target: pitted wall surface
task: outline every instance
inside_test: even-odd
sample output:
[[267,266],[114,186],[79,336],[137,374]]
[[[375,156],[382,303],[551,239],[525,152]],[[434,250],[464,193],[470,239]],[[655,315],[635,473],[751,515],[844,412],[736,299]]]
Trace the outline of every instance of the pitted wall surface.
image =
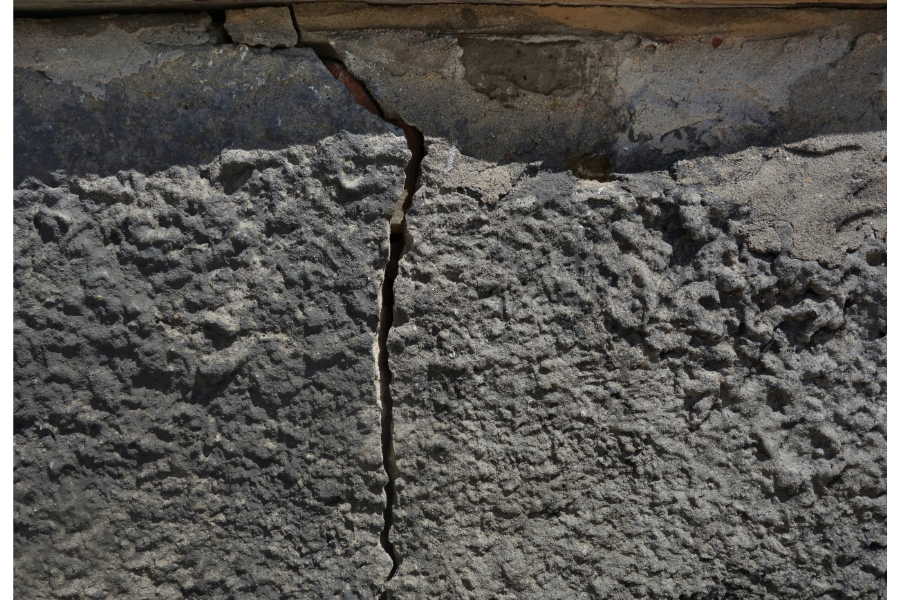
[[453,146],[431,139],[418,199],[408,217],[413,244],[402,262],[396,285],[397,315],[389,345],[392,358],[398,503],[395,509],[394,542],[403,561],[393,584],[397,597],[540,598],[884,598],[886,569],[886,155],[884,134],[812,139],[800,147],[747,150],[741,154],[677,164],[673,172],[644,173],[601,184],[529,165],[497,166],[456,154]]
[[365,136],[341,135],[278,152],[229,151],[212,164],[145,175],[132,171],[97,180],[73,177],[54,187],[36,186],[16,191],[16,590],[21,598],[78,597],[323,597],[374,593],[392,565],[378,544],[384,505],[380,426],[374,358],[382,270],[387,259],[386,214],[402,188],[406,141],[391,134]]
[[[15,41],[15,591],[21,598],[676,598],[681,600],[886,597],[886,32],[868,11],[797,10],[791,24],[778,23],[777,11],[704,12],[696,23],[676,11],[624,11],[638,32],[619,31],[598,11],[577,27],[563,22],[577,9],[528,9],[507,19],[494,9],[306,6],[270,10],[18,20]],[[360,32],[360,19],[393,19],[410,16],[403,27]]]

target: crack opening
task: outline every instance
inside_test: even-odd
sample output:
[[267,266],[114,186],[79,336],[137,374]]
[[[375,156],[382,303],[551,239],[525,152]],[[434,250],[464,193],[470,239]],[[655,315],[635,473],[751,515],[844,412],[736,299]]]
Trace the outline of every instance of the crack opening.
[[391,234],[406,234],[405,215],[411,205],[418,183],[422,162],[425,152],[423,134],[415,127],[398,118],[388,118],[364,84],[354,77],[340,61],[327,57],[334,54],[318,48],[313,48],[331,74],[348,89],[356,102],[378,117],[402,130],[407,140],[407,146],[412,155],[405,169],[405,181],[404,188],[406,193],[402,207],[403,220],[400,225],[392,224]]
[[[425,152],[424,137],[421,132],[401,119],[388,118],[366,86],[349,72],[344,64],[336,59],[336,52],[330,47],[310,46],[333,76],[347,88],[356,102],[383,120],[399,128],[404,132],[411,157],[405,168],[404,194],[401,206],[402,215],[398,221],[392,216],[390,223],[390,254],[385,268],[381,294],[381,302],[377,340],[378,350],[377,363],[382,410],[381,425],[381,443],[384,469],[389,481],[384,487],[386,498],[384,513],[384,527],[380,535],[380,544],[392,561],[392,567],[384,583],[394,578],[402,560],[390,538],[396,495],[395,483],[399,475],[393,444],[393,400],[391,393],[392,374],[389,363],[387,339],[393,323],[395,302],[394,285],[399,269],[399,262],[411,238],[406,227],[406,214],[411,206],[418,184]],[[386,600],[389,596],[387,591],[383,591],[379,598]]]
[[384,527],[380,535],[381,546],[391,558],[393,565],[386,579],[387,582],[395,575],[400,563],[400,559],[390,538],[390,530],[393,523],[393,509],[396,499],[395,482],[399,474],[393,444],[393,401],[390,388],[392,378],[387,347],[387,337],[393,322],[394,300],[394,284],[399,268],[399,260],[403,252],[405,242],[403,234],[391,233],[390,238],[390,257],[386,266],[383,285],[378,337],[378,365],[380,392],[382,407],[382,427],[381,438],[384,469],[388,477],[388,481],[384,488],[386,496],[386,503],[384,513]]

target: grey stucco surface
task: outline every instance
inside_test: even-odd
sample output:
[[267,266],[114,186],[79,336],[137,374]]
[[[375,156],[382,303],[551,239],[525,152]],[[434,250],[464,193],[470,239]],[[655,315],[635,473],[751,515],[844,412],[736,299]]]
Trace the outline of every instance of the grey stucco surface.
[[15,354],[15,588],[20,598],[370,597],[388,574],[392,562],[378,545],[385,499],[374,348],[390,206],[402,191],[406,143],[396,136],[339,134],[312,146],[297,146],[281,151],[228,151],[211,164],[144,175],[133,170],[105,178],[72,177],[54,187],[32,186],[16,191]]
[[[105,130],[70,121],[84,138],[53,129],[55,174],[41,175],[50,163],[25,163],[26,179],[14,193],[15,245],[15,592],[17,598],[197,598],[373,597],[390,570],[392,562],[379,545],[385,499],[378,386],[374,355],[391,206],[402,196],[408,151],[400,132],[357,106],[308,49],[268,55],[233,46],[200,46],[222,91],[236,72],[283,87],[275,96],[254,95],[245,124],[226,102],[219,117],[204,122],[220,136],[201,149],[186,144],[193,121],[167,119],[175,105],[206,97],[184,45],[179,58],[163,67],[142,65],[133,74],[107,82],[105,97],[79,104],[77,110],[101,122],[119,109],[115,83],[142,99],[149,80],[170,95],[168,101],[141,100],[115,118],[131,122],[111,149],[91,156],[92,149],[105,145]],[[38,88],[17,85],[17,127],[24,137],[37,114],[46,122],[65,123],[73,83],[44,80]],[[221,150],[226,121],[253,135],[250,148]],[[273,138],[253,127],[284,113],[286,128]],[[184,163],[211,152],[220,153],[209,162]],[[171,161],[163,171],[148,170],[161,161]],[[259,149],[293,140],[277,150]],[[132,155],[117,155],[134,142]]]
[[[497,166],[460,155],[448,143],[431,139],[420,190],[408,218],[412,244],[400,262],[395,323],[389,339],[394,394],[394,444],[399,470],[393,539],[403,562],[391,584],[398,598],[884,598],[886,593],[886,154],[884,133],[811,140],[801,148],[752,149],[741,154],[676,165],[675,172],[645,173],[602,184],[528,165]],[[836,198],[828,210],[805,198],[788,180]],[[805,177],[815,172],[830,178],[827,184]],[[753,236],[779,241],[766,247]]]
[[[17,20],[15,32],[15,402],[15,593],[21,598],[797,598],[866,599],[886,596],[886,44],[884,32],[835,27],[792,37],[654,39],[630,35],[451,35],[429,32],[299,32],[322,55],[340,59],[368,88],[387,118],[402,118],[425,133],[427,155],[408,219],[392,314],[381,295],[389,253],[389,220],[403,203],[407,146],[399,130],[361,108],[309,48],[256,48],[230,42],[222,24],[197,14]],[[397,572],[380,544],[386,499],[377,334],[381,309],[395,317],[387,341],[398,479],[390,537],[400,558]],[[249,43],[289,44],[286,25],[270,40],[263,13],[248,13],[234,35]]]

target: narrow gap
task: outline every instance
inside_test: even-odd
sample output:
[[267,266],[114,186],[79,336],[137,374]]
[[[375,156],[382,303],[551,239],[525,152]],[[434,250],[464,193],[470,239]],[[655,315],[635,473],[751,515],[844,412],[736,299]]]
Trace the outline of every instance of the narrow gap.
[[385,269],[385,274],[383,283],[378,336],[378,366],[380,390],[380,396],[382,404],[382,429],[381,436],[383,465],[389,480],[385,486],[386,502],[384,513],[384,527],[380,535],[381,546],[391,558],[393,564],[386,581],[393,578],[400,564],[400,558],[390,538],[390,530],[393,523],[393,509],[396,499],[395,481],[399,474],[393,444],[393,401],[390,388],[392,378],[387,347],[387,337],[393,322],[394,298],[394,284],[399,268],[399,260],[405,244],[403,234],[390,234],[390,257]]
[[[395,482],[399,475],[393,443],[393,400],[390,386],[393,376],[390,368],[387,339],[393,323],[395,299],[394,285],[399,269],[399,262],[403,255],[409,237],[405,216],[411,206],[421,172],[421,165],[425,155],[424,136],[419,130],[400,119],[388,118],[364,84],[350,73],[330,46],[310,46],[333,76],[346,87],[356,102],[383,120],[399,128],[404,132],[411,157],[405,168],[404,197],[402,207],[403,218],[399,226],[391,223],[390,234],[390,253],[385,269],[382,287],[378,334],[377,338],[378,350],[377,364],[379,376],[379,389],[382,406],[381,438],[383,465],[388,481],[384,487],[386,498],[384,517],[384,527],[380,535],[380,544],[393,563],[385,583],[394,577],[399,567],[401,560],[390,538],[396,495]],[[389,596],[387,591],[382,591],[379,600],[387,600]]]
[[[410,208],[417,185],[423,159],[425,154],[423,134],[419,130],[400,119],[387,118],[379,105],[363,83],[354,77],[347,69],[343,63],[335,59],[323,56],[324,52],[317,48],[313,48],[331,74],[348,89],[356,102],[383,120],[397,127],[403,131],[407,141],[407,145],[412,155],[405,169],[406,178],[404,187],[406,194],[403,206],[404,215]],[[405,234],[405,217],[402,226],[397,230],[392,230],[392,234]]]
[[84,7],[64,9],[60,8],[47,10],[39,9],[32,9],[18,10],[13,6],[13,18],[39,19],[43,20],[88,17],[103,17],[111,15],[123,16],[136,15],[184,14],[195,15],[203,13],[211,14],[215,22],[216,18],[212,13],[221,13],[223,22],[226,9],[257,8],[261,5],[242,5],[238,3],[226,6],[214,5],[210,7],[198,6],[129,6],[124,4],[120,6],[103,6],[91,8]]

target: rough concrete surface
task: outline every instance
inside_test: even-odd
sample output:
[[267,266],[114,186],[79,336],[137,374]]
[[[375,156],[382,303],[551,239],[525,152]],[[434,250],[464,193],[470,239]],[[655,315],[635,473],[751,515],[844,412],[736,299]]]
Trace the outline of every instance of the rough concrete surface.
[[[392,537],[402,562],[391,584],[398,598],[884,598],[886,585],[886,165],[885,134],[809,140],[801,146],[750,150],[730,156],[678,163],[674,172],[642,173],[603,184],[520,164],[499,166],[460,155],[448,143],[430,139],[421,188],[408,218],[411,240],[395,285],[396,315],[390,338],[395,448],[399,473]],[[778,246],[754,242],[759,230],[772,231]]]
[[211,164],[146,174],[130,171],[106,178],[70,178],[56,186],[26,186],[16,192],[15,358],[16,362],[16,594],[20,598],[371,597],[392,566],[378,544],[384,505],[380,423],[374,357],[382,271],[387,258],[387,216],[404,183],[405,141],[393,135],[340,135],[282,151],[228,151]]
[[[589,34],[305,29],[297,10],[302,48],[249,47],[290,44],[286,20],[263,9],[235,15],[130,15],[17,21],[15,27],[15,404],[15,594],[29,598],[466,598],[864,599],[886,597],[886,37],[871,21],[806,12],[801,32],[755,28],[747,12],[716,34],[712,17],[699,20],[700,35],[611,32],[601,28]],[[440,10],[476,28],[479,16],[444,7]]]
[[[178,57],[162,66],[153,62],[158,43],[201,41],[210,19],[151,17],[74,21],[80,26],[59,47],[72,48],[73,61],[49,68],[53,79],[31,86],[34,66],[25,66],[16,89],[18,142],[38,146],[27,134],[34,118],[64,125],[74,89],[86,97],[73,103],[94,122],[117,123],[124,137],[91,158],[91,150],[108,144],[102,127],[90,134],[83,121],[45,134],[72,154],[50,158],[71,169],[43,176],[48,163],[26,163],[15,196],[15,590],[17,598],[372,598],[393,565],[379,544],[385,504],[376,346],[383,269],[388,257],[388,216],[403,190],[408,153],[402,133],[359,107],[307,48],[271,54],[233,46],[177,46]],[[203,150],[191,147],[193,119],[177,117],[179,104],[208,101],[204,85],[216,86],[221,113],[202,122],[216,132]],[[251,135],[248,147],[220,150],[236,104],[253,97],[252,120],[234,126]],[[276,93],[242,96],[240,78],[268,78]],[[39,22],[25,22],[29,52],[50,37]],[[100,38],[112,69],[105,71],[91,59],[88,47]],[[285,130],[274,138],[253,127],[280,117]],[[123,72],[117,58],[130,46],[141,59]],[[99,75],[107,94],[95,99],[82,87]],[[122,107],[116,98],[124,91],[136,100],[115,121],[105,120]],[[209,163],[180,162],[217,149],[221,152]],[[146,96],[147,86],[168,91],[168,98]],[[166,170],[142,172],[141,168],[171,160]],[[285,139],[299,142],[276,150],[264,149]],[[50,33],[58,33],[65,23],[49,23]],[[133,168],[105,175],[123,164]],[[66,137],[80,127],[84,137]]]
[[731,35],[640,36],[629,34],[584,36],[562,35],[472,35],[417,31],[307,31],[298,15],[302,42],[327,48],[367,85],[386,113],[400,116],[429,135],[456,142],[461,153],[488,161],[543,162],[548,166],[579,168],[600,158],[596,171],[636,172],[667,167],[681,158],[738,151],[750,145],[775,145],[825,133],[847,133],[884,130],[886,121],[886,43],[882,31],[862,33],[852,27],[830,26],[797,36],[767,38],[764,31]]

